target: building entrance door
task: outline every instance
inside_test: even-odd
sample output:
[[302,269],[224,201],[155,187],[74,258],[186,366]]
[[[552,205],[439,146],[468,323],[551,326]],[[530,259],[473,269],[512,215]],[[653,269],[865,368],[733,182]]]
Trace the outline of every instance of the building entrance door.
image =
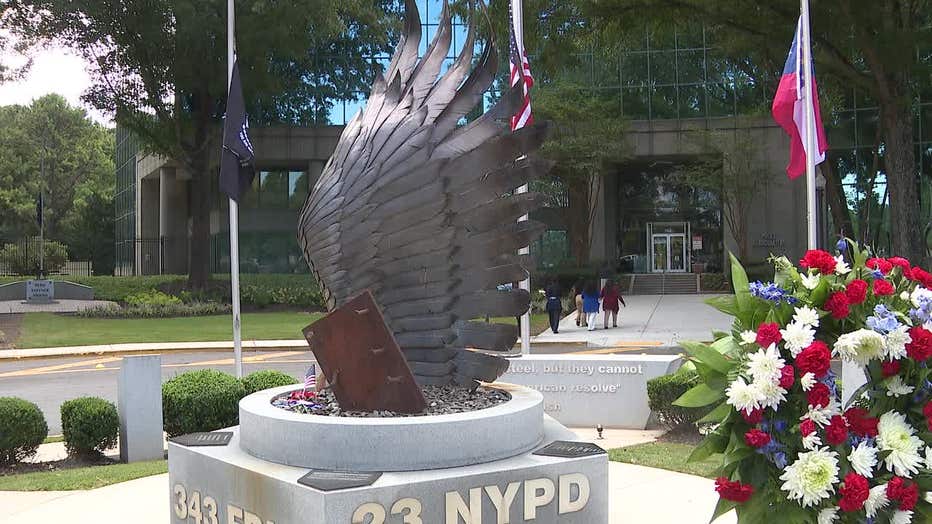
[[686,235],[679,233],[663,233],[661,234],[653,234],[651,245],[652,271],[657,273],[674,272],[686,272],[687,256],[687,251]]

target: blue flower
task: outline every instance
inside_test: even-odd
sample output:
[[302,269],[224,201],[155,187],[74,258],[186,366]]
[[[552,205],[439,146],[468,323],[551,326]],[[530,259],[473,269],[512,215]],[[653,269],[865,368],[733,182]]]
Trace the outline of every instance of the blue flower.
[[774,303],[778,305],[782,302],[789,304],[794,304],[799,300],[795,297],[789,295],[787,291],[781,288],[772,282],[764,283],[757,281],[749,284],[750,293],[754,296]]
[[836,245],[836,249],[841,253],[842,253],[846,252],[848,247],[847,242],[844,238],[843,238],[838,241]]
[[871,270],[871,274],[874,279],[884,279],[885,277],[884,273],[878,269]]
[[777,468],[781,470],[785,469],[787,465],[787,458],[784,452],[780,451],[775,453],[773,457],[773,461]]
[[889,311],[884,304],[878,304],[874,309],[874,316],[869,316],[866,320],[866,325],[873,330],[882,334],[887,334],[899,328],[901,324],[893,312]]

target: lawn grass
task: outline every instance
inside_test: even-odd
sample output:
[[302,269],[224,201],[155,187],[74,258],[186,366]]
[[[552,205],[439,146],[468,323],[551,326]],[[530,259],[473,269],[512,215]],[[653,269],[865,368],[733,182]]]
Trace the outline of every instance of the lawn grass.
[[[549,329],[549,316],[545,313],[530,314],[530,332],[532,336],[539,334],[548,329]],[[516,325],[518,320],[514,317],[492,317],[490,320],[497,323],[502,323]]]
[[49,436],[44,439],[43,444],[46,444],[62,442],[64,441],[64,437],[61,435],[57,435],[55,436]]
[[167,472],[167,460],[157,460],[156,461],[109,465],[26,473],[4,476],[0,476],[0,491],[64,491],[93,489],[117,483]]
[[687,463],[686,459],[696,447],[688,444],[659,442],[652,442],[621,448],[613,449],[609,451],[610,460],[685,473],[710,478],[715,478],[715,470],[721,463],[721,456],[715,455],[699,462]]
[[[73,346],[141,342],[195,342],[232,340],[232,321],[229,315],[194,317],[138,319],[97,319],[58,315],[50,313],[29,313],[24,317],[19,338],[14,345],[18,348],[27,348]],[[301,329],[321,317],[323,313],[285,312],[247,313],[242,316],[243,339],[303,339]]]

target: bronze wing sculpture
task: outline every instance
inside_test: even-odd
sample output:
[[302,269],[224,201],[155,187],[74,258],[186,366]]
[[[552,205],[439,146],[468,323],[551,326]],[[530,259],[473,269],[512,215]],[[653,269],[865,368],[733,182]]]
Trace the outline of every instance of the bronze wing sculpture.
[[307,199],[299,217],[298,238],[311,269],[331,310],[367,288],[373,293],[418,382],[423,385],[474,384],[476,380],[493,381],[508,369],[508,361],[493,354],[512,349],[518,334],[517,326],[476,321],[490,316],[514,317],[528,310],[530,298],[526,290],[498,290],[498,286],[526,278],[527,260],[515,253],[542,233],[544,225],[533,221],[517,222],[519,217],[538,207],[541,197],[533,193],[513,194],[513,190],[550,169],[547,162],[519,157],[537,149],[544,139],[544,126],[534,126],[512,133],[505,123],[520,100],[520,93],[508,92],[489,111],[464,126],[461,122],[482,100],[497,74],[497,52],[490,38],[473,68],[475,25],[471,19],[463,51],[443,74],[439,74],[452,40],[450,8],[445,4],[436,35],[422,59],[417,57],[421,26],[415,1],[407,0],[405,25],[401,39],[386,72],[376,77],[367,104],[346,126],[334,152]]

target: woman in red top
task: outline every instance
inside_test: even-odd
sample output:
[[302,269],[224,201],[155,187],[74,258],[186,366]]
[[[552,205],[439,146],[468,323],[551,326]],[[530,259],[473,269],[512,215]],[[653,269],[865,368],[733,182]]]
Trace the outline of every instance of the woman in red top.
[[626,305],[617,286],[612,280],[607,280],[605,285],[601,291],[600,296],[602,300],[603,318],[603,325],[607,330],[609,317],[611,315],[613,323],[613,327],[617,327],[617,317],[619,309],[619,302],[626,307]]

